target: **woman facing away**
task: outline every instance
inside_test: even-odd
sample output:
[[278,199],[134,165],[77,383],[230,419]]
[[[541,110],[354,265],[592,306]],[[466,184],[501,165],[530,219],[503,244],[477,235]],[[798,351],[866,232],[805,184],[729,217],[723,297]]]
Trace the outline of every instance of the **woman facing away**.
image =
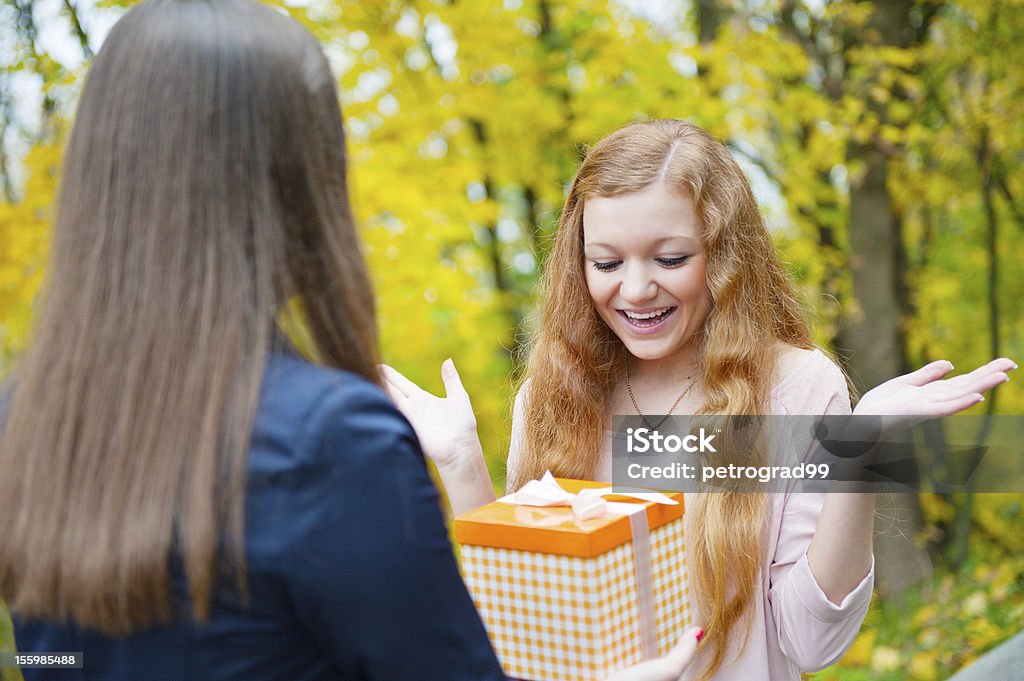
[[[822,415],[851,413],[846,377],[833,360],[814,346],[803,313],[776,255],[747,180],[724,146],[699,127],[679,120],[653,120],[627,126],[609,135],[589,151],[571,185],[541,284],[539,329],[527,362],[527,378],[515,401],[507,478],[510,491],[550,470],[560,477],[611,480],[611,416],[626,414]],[[760,494],[723,492],[687,495],[687,563],[707,636],[685,677],[742,681],[798,679],[801,671],[815,671],[834,663],[852,642],[868,609],[873,581],[872,535],[874,496],[866,494]],[[450,361],[441,368],[448,396],[441,399],[428,395],[391,368],[383,368],[391,395],[413,424],[429,457],[434,458],[456,513],[493,499],[468,398]],[[953,367],[942,360],[871,390],[859,403],[857,413],[931,418],[953,414],[982,400],[982,393],[1003,382],[1015,363],[1002,358],[961,377],[940,381]]]
[[[333,76],[315,38],[295,21],[250,0],[150,0],[131,9],[111,31],[87,76],[65,158],[48,280],[31,344],[4,392],[0,451],[0,595],[14,613],[16,644],[22,653],[84,652],[83,669],[25,669],[25,677],[122,681],[366,679],[400,681],[504,678],[484,629],[459,576],[434,488],[413,430],[379,388],[373,297],[348,204],[343,130]],[[616,675],[620,680],[660,681],[677,678],[697,644],[692,630],[668,656]],[[299,356],[273,330],[288,300],[296,302],[314,347],[315,365]]]

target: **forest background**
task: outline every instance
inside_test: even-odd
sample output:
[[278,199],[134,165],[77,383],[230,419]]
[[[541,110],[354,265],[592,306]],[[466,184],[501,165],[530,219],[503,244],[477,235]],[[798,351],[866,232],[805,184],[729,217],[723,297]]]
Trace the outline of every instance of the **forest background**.
[[[542,0],[296,0],[278,5],[310,28],[323,43],[339,79],[347,128],[355,204],[376,286],[385,358],[420,384],[440,393],[439,363],[453,356],[473,399],[492,476],[502,487],[514,384],[533,324],[535,286],[569,181],[587,145],[629,121],[654,117],[684,118],[702,125],[727,144],[752,181],[779,250],[814,316],[816,340],[837,352],[861,390],[940,357],[969,368],[996,356],[1024,357],[1024,3],[1019,0],[884,0],[863,2],[811,0],[640,1]],[[814,677],[826,680],[943,679],[1024,626],[1024,495],[892,494],[879,515],[877,601],[859,638],[839,665]],[[84,72],[111,24],[132,2],[76,0],[0,0],[0,373],[5,373],[29,340],[33,304],[43,277],[61,155]],[[1022,414],[1024,391],[1011,381],[971,413]],[[0,651],[13,644],[0,603]],[[19,678],[10,670],[0,672],[0,681]]]

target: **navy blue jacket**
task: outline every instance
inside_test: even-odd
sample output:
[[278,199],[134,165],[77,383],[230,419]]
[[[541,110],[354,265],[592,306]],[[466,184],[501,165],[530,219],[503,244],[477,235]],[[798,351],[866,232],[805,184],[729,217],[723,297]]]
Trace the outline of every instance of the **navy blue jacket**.
[[209,622],[194,623],[182,578],[174,577],[178,620],[119,640],[69,624],[61,626],[15,619],[16,644],[20,652],[84,652],[84,669],[23,670],[26,681],[184,681],[188,680],[245,681],[368,680],[407,681],[504,679],[482,624],[459,576],[437,497],[413,429],[376,386],[356,375],[312,365],[288,353],[273,353],[267,365],[249,458],[246,509],[246,555],[250,603],[245,609],[231,587],[218,590]]

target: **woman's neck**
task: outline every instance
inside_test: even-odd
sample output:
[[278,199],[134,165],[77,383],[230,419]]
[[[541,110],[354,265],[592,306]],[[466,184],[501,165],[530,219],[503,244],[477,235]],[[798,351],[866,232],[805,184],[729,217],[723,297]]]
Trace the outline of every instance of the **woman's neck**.
[[650,360],[644,360],[634,357],[629,357],[628,374],[615,390],[609,404],[610,415],[657,414],[678,414],[693,413],[703,402],[700,386],[700,371],[692,355],[685,357],[676,356]]
[[670,356],[657,359],[646,360],[631,356],[628,361],[628,371],[633,382],[654,385],[665,383],[677,385],[681,382],[692,380],[699,376],[700,370],[695,351],[685,352],[681,351]]

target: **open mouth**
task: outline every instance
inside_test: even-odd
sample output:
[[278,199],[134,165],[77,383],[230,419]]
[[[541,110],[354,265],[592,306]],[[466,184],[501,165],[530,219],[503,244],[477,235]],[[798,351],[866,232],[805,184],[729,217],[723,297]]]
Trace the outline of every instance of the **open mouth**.
[[618,310],[618,312],[629,325],[637,329],[651,330],[665,322],[675,311],[677,307],[662,307],[641,312],[637,311]]

